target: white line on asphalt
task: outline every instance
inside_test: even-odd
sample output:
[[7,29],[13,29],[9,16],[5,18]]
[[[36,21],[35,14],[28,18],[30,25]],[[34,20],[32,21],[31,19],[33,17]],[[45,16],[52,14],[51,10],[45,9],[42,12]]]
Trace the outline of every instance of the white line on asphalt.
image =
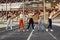
[[[28,38],[26,39],[29,40],[30,40],[31,37],[34,31],[35,30],[32,30]],[[35,29],[36,28],[36,24],[34,28]]]
[[48,32],[55,40],[57,40],[57,39],[52,33]]

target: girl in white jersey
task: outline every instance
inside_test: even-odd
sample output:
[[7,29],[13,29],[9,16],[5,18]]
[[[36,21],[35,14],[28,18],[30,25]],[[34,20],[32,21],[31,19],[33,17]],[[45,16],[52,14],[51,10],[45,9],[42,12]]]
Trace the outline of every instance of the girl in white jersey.
[[18,31],[20,31],[20,24],[22,27],[23,31],[26,31],[24,29],[24,25],[23,16],[23,12],[22,14],[21,12],[20,17],[18,28]]

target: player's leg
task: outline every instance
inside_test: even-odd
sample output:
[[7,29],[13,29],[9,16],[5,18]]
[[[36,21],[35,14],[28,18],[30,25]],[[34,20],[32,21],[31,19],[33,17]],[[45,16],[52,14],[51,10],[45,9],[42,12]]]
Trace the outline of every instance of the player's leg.
[[22,18],[21,23],[23,31],[24,32],[25,31],[24,28],[24,22]]
[[20,28],[21,20],[19,20],[18,29],[19,32],[20,30]]

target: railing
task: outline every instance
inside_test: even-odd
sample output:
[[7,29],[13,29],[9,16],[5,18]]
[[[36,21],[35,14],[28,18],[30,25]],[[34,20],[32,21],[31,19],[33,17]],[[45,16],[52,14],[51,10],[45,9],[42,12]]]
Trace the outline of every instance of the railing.
[[57,17],[60,13],[60,11],[59,11],[53,15],[53,19]]

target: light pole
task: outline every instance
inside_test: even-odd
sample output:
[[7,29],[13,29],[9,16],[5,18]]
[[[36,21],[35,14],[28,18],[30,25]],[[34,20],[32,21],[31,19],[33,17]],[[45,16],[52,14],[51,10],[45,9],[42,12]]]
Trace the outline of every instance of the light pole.
[[8,17],[7,10],[7,0],[6,1],[6,19]]
[[11,10],[11,1],[10,3],[10,12]]
[[45,24],[45,19],[46,21],[45,16],[45,0],[43,0],[43,6],[44,10],[43,8],[44,14],[44,22]]
[[22,1],[23,9],[23,15],[24,13],[24,0]]

